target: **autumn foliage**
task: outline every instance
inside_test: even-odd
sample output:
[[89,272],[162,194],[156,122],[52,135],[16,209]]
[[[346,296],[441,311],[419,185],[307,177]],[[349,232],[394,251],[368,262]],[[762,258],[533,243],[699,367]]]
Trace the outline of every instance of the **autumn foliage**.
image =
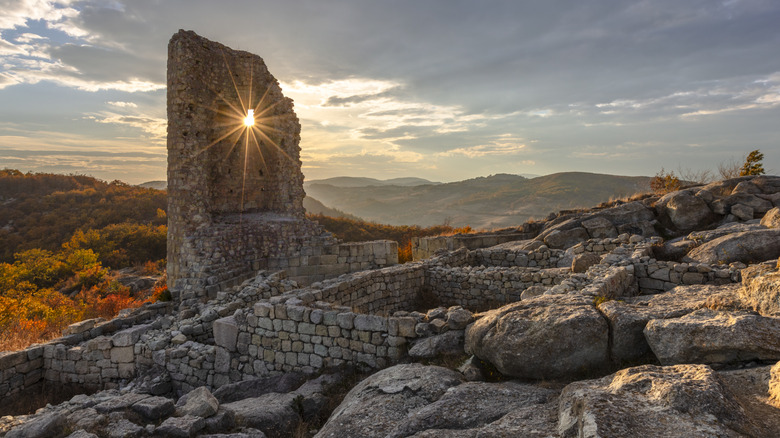
[[139,266],[144,272],[159,274],[164,268],[166,236],[165,192],[129,186],[120,182],[105,183],[90,177],[74,175],[27,174],[7,169],[0,171],[0,265],[0,351],[23,348],[32,343],[59,337],[63,329],[74,322],[97,317],[112,318],[122,309],[136,307],[156,298],[145,295],[134,295],[112,277],[109,268]]

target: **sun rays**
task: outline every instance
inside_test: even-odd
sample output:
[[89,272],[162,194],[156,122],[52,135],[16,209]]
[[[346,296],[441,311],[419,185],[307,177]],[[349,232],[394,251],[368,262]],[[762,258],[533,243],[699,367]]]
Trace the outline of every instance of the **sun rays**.
[[[192,102],[192,106],[206,109],[214,113],[217,117],[216,127],[208,144],[200,148],[198,155],[214,149],[223,156],[223,160],[231,162],[230,167],[242,167],[240,211],[244,213],[245,197],[248,172],[253,172],[251,177],[260,187],[250,186],[250,191],[265,191],[264,182],[265,176],[270,175],[269,167],[275,169],[279,160],[287,160],[294,165],[298,165],[298,160],[292,158],[285,149],[286,145],[282,137],[283,132],[275,127],[281,120],[289,116],[287,110],[280,114],[277,107],[282,100],[272,90],[275,84],[255,84],[253,64],[249,64],[249,69],[247,77],[236,76],[223,51],[224,65],[230,80],[227,90],[216,90],[209,85],[211,81],[203,81],[216,98],[212,105],[208,105]],[[257,98],[259,91],[264,88],[261,97]],[[237,158],[242,161],[242,166],[235,162]],[[250,203],[249,208],[254,208]]]

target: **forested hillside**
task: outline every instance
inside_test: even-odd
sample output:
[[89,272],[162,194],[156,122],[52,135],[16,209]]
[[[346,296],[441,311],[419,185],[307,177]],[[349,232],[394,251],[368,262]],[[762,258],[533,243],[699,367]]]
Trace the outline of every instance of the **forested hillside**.
[[[34,248],[56,251],[78,231],[101,230],[110,225],[125,224],[126,233],[143,233],[143,227],[148,232],[159,233],[158,227],[166,225],[166,192],[129,185],[120,181],[104,182],[88,176],[22,173],[17,170],[0,170],[0,262],[12,262],[15,253]],[[122,233],[114,229],[113,234]]]

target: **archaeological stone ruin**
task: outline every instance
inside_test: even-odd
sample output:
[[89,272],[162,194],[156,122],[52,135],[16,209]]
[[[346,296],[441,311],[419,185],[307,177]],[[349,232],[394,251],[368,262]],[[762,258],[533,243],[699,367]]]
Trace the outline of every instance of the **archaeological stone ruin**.
[[[300,158],[300,125],[291,100],[283,96],[277,80],[270,74],[261,58],[247,52],[237,51],[182,30],[169,43],[168,80],[168,282],[178,301],[188,305],[206,298],[214,298],[217,291],[245,280],[261,269],[285,269],[291,277],[305,283],[348,272],[397,264],[397,244],[393,242],[340,245],[316,223],[305,218],[302,203],[304,196]],[[257,121],[250,129],[243,124],[251,109]]]
[[[463,235],[422,238],[413,241],[414,261],[398,265],[396,242],[340,243],[304,216],[298,121],[292,106],[261,59],[180,30],[170,41],[168,78],[169,192],[168,280],[176,299],[125,311],[111,321],[89,320],[70,326],[60,338],[21,351],[0,353],[0,434],[9,437],[411,437],[625,437],[773,437],[780,433],[780,176],[748,176],[690,187],[661,196],[649,194],[587,210],[563,212],[509,229]],[[23,402],[65,386],[77,395],[47,405]],[[251,108],[263,134],[240,124]]]

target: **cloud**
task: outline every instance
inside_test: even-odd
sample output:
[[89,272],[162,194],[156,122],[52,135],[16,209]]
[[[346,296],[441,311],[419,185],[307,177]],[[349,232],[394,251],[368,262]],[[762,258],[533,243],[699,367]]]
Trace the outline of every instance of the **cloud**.
[[[500,156],[515,155],[519,154],[525,150],[527,146],[524,142],[524,139],[515,137],[511,134],[505,134],[487,143],[473,146],[463,147],[453,149],[437,154],[441,156],[453,156],[460,155],[472,158],[480,158],[490,156]],[[533,164],[532,160],[526,160],[522,164]]]
[[76,0],[0,0],[0,29],[10,29],[23,26],[30,20],[42,20],[56,22],[79,14],[76,9],[69,7]]
[[118,107],[123,108],[136,108],[139,106],[138,105],[132,102],[114,101],[111,101],[107,102],[109,105]]

